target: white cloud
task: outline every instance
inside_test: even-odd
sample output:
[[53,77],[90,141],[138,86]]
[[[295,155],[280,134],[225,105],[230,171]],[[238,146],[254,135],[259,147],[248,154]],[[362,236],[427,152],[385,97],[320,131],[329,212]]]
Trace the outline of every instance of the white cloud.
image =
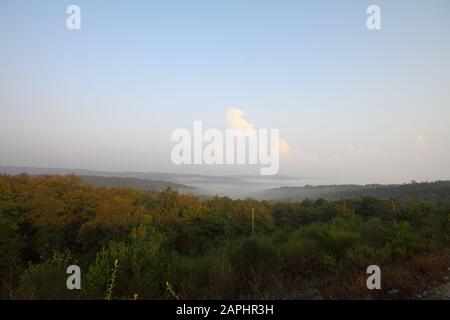
[[245,131],[243,132],[247,132],[252,129],[253,129],[253,123],[252,123],[248,121],[244,118],[245,112],[239,109],[235,108],[231,108],[227,111],[226,118],[229,128],[238,130],[239,129]]
[[416,142],[419,146],[423,147],[427,147],[428,145],[428,143],[425,137],[422,133],[418,132],[420,133],[417,133],[416,138]]
[[279,144],[280,154],[285,155],[290,155],[290,147],[288,143],[285,139],[280,139]]
[[[249,121],[245,118],[246,112],[243,111],[237,108],[232,107],[227,111],[226,116],[227,123],[229,128],[237,130],[242,130],[245,134],[249,134],[249,131],[253,129],[254,127],[253,123]],[[290,147],[287,141],[281,138],[279,141],[279,149],[281,155],[290,155]],[[259,148],[264,148],[268,147],[260,144]]]

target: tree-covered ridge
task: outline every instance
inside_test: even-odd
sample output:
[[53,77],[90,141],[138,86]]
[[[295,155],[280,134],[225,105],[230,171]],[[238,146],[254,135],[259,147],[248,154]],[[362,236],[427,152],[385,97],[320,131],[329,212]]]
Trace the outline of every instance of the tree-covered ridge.
[[87,176],[85,175],[80,177],[84,183],[97,187],[118,188],[128,188],[140,190],[145,191],[162,191],[168,188],[175,190],[182,193],[193,193],[198,192],[198,188],[193,187],[182,184],[169,182],[168,181],[154,180],[143,179],[131,177],[111,177],[91,176]]
[[[333,201],[320,200],[289,203],[270,203],[251,199],[237,200],[221,197],[202,200],[192,195],[182,195],[170,189],[155,193],[122,188],[104,188],[85,185],[78,176],[30,176],[23,174],[18,176],[0,175],[0,298],[104,298],[111,283],[112,268],[117,259],[117,274],[111,294],[113,298],[132,299],[174,298],[174,294],[182,298],[284,298],[301,297],[303,283],[320,280],[316,287],[321,297],[384,297],[389,288],[400,288],[403,295],[412,295],[415,289],[410,280],[440,277],[449,263],[450,208],[446,203],[429,201],[362,198]],[[384,291],[368,292],[362,279],[367,265],[379,264],[384,270]],[[76,264],[82,268],[82,290],[69,291],[66,287],[66,266]],[[404,278],[398,277],[399,270],[406,272]]]
[[307,185],[303,187],[284,187],[267,190],[257,195],[260,198],[269,200],[288,201],[301,201],[306,198],[313,199],[317,199],[321,198],[329,200],[335,200],[352,198],[371,197],[386,199],[395,199],[399,201],[406,201],[411,199],[415,199],[448,205],[450,205],[450,181],[420,182],[413,182],[405,184],[382,185],[380,184],[358,185],[325,185],[315,186]]

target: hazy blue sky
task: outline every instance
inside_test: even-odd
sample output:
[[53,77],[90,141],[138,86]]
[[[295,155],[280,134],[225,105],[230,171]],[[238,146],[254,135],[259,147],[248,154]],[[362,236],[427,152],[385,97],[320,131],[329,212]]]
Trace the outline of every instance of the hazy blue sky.
[[[200,1],[79,1],[15,1],[0,0],[0,165],[63,167],[103,170],[200,172],[214,174],[257,172],[257,168],[173,166],[170,161],[171,133],[176,128],[192,128],[193,120],[202,120],[205,127],[226,128],[225,113],[232,107],[245,111],[247,119],[257,128],[278,128],[289,145],[290,154],[282,156],[280,173],[315,179],[327,179],[339,182],[397,182],[450,178],[450,0],[348,1],[245,1],[216,0]],[[71,4],[80,5],[82,13],[82,29],[77,31],[66,30],[66,7]],[[381,6],[382,31],[369,31],[366,27],[366,9],[371,3]]]

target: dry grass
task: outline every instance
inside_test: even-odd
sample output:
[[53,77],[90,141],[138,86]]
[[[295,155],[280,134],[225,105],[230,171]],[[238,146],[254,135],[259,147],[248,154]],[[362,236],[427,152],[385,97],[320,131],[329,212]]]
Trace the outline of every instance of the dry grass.
[[382,270],[381,280],[382,284],[382,290],[368,290],[366,286],[367,275],[362,272],[353,277],[348,276],[341,280],[333,279],[324,284],[320,294],[327,299],[415,299],[416,295],[431,287],[440,284],[445,276],[448,276],[448,272],[450,265],[450,250],[443,250],[445,251],[433,252],[416,256],[410,259],[399,260],[392,264],[384,267],[380,266]]

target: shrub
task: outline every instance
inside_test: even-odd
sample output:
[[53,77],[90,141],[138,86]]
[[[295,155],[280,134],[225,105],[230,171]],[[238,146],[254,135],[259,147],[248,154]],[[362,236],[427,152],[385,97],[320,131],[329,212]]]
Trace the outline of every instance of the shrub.
[[44,262],[36,264],[30,264],[27,270],[22,275],[20,278],[18,287],[14,293],[14,298],[21,299],[70,299],[79,298],[79,290],[68,290],[66,284],[67,276],[66,269],[71,260],[71,255],[66,252],[54,252],[52,257],[45,260]]
[[106,289],[111,275],[111,269],[117,259],[119,262],[120,268],[116,277],[116,282],[115,291],[112,297],[127,298],[133,297],[136,293],[140,298],[160,298],[165,290],[165,284],[167,261],[167,257],[163,248],[165,241],[164,236],[153,230],[149,233],[144,226],[140,226],[131,233],[130,239],[127,243],[111,241],[108,248],[103,249],[98,255],[94,263],[90,266],[87,277],[88,294],[92,297],[101,298],[105,296]]
[[422,249],[425,243],[422,238],[418,233],[414,231],[409,222],[403,221],[398,222],[396,221],[391,221],[382,226],[382,237],[385,242],[385,249],[393,256],[403,257],[409,255]]

